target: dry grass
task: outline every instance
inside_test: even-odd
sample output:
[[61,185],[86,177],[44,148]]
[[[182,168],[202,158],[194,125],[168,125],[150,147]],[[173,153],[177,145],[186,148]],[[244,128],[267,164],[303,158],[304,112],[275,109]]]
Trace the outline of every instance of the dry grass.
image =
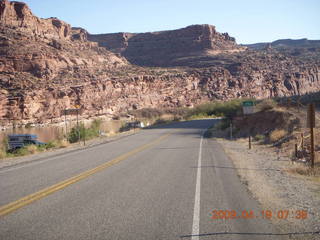
[[60,148],[65,148],[69,146],[71,144],[65,139],[61,140],[60,139],[57,143],[57,146]]
[[7,155],[5,150],[1,149],[0,150],[0,159],[2,159],[6,157],[6,155]]
[[320,163],[317,163],[314,168],[313,168],[306,166],[301,166],[289,169],[287,171],[292,174],[297,175],[303,176],[306,177],[310,177],[311,180],[318,181],[320,182]]
[[33,154],[37,153],[38,149],[39,148],[35,145],[28,145],[27,147],[26,145],[27,152],[31,154]]
[[277,129],[275,130],[270,133],[270,137],[269,137],[271,142],[276,142],[278,141],[287,135],[289,133],[286,130],[282,129]]

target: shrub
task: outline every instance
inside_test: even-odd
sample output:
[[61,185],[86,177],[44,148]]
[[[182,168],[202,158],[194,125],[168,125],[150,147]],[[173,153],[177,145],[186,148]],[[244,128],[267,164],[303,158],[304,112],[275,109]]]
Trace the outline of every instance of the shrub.
[[219,116],[223,117],[232,118],[237,115],[238,112],[241,111],[242,107],[242,101],[244,101],[239,99],[235,99],[233,100],[222,102],[213,102],[202,104],[201,104],[190,110],[189,111],[187,115],[187,118],[193,118],[193,116]]
[[94,120],[89,128],[86,128],[83,123],[78,126],[73,127],[68,135],[68,140],[70,143],[74,143],[80,141],[84,139],[88,140],[89,139],[99,136],[99,132],[101,124],[101,120],[98,119]]
[[164,124],[169,122],[170,121],[160,118],[156,120],[153,125]]
[[81,139],[81,134],[82,130],[84,127],[84,126],[82,123],[80,126],[76,126],[72,128],[68,135],[68,140],[70,143],[74,143],[80,141]]
[[129,123],[126,123],[122,124],[123,125],[119,128],[119,132],[124,132],[130,130],[130,128],[128,124]]
[[254,136],[254,140],[257,141],[264,141],[265,140],[265,136],[261,134],[256,134],[258,135]]
[[32,123],[27,123],[25,126],[25,128],[32,128]]
[[54,141],[50,141],[44,145],[39,145],[40,149],[42,146],[46,149],[48,149],[57,147],[57,143]]
[[58,143],[58,147],[63,148],[67,147],[69,145],[68,141],[63,139],[64,140],[59,140]]
[[30,154],[30,153],[27,148],[28,147],[22,147],[24,148],[20,148],[14,151],[13,154],[15,156],[24,156]]
[[273,131],[270,134],[269,138],[271,142],[276,142],[278,141],[287,135],[289,133],[286,130],[282,129],[277,129]]
[[99,132],[102,122],[102,120],[100,119],[96,119],[92,121],[94,122],[91,123],[91,128],[90,126],[91,129],[96,131]]
[[259,111],[265,111],[270,110],[276,107],[277,106],[277,102],[275,100],[271,99],[266,99],[264,100],[263,100],[259,103],[256,105],[256,110]]
[[31,154],[35,154],[37,152],[38,148],[36,145],[28,145],[24,148],[26,148],[27,153]]

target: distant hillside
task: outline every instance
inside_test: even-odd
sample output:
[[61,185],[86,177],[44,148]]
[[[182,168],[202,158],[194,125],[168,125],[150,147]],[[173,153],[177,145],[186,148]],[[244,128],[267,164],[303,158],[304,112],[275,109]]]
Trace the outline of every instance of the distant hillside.
[[257,49],[262,49],[266,48],[270,46],[274,48],[320,48],[320,40],[309,40],[306,38],[302,38],[304,39],[282,39],[271,42],[266,42],[250,44],[245,44],[242,46],[250,47],[248,48],[259,50]]
[[98,42],[100,47],[104,47],[108,50],[122,55],[130,62],[142,66],[159,66],[164,67],[180,65],[180,59],[196,56],[208,56],[225,53],[244,51],[247,48],[236,45],[235,38],[230,37],[228,33],[220,33],[216,31],[215,26],[205,24],[201,25],[192,25],[181,29],[166,31],[142,33],[135,34],[131,33],[98,34],[94,35],[88,34],[88,40]]

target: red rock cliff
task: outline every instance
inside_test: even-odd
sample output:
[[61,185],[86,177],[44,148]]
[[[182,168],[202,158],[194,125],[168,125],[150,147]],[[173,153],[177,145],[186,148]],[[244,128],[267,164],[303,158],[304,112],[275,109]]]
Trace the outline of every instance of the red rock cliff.
[[[148,68],[131,65],[123,58],[101,47],[95,42],[87,41],[88,33],[82,28],[72,28],[67,24],[57,19],[40,19],[34,16],[25,4],[16,2],[0,1],[0,118],[3,124],[9,124],[12,119],[24,122],[41,123],[53,121],[63,121],[62,111],[66,108],[72,108],[76,105],[80,105],[83,118],[101,115],[115,116],[132,109],[149,107],[162,108],[189,107],[199,103],[211,100],[223,100],[244,97],[263,98],[307,93],[320,90],[320,58],[317,50],[306,50],[299,55],[270,49],[262,51],[245,50],[237,45],[227,34],[218,34],[212,26],[206,25],[188,27],[182,30],[140,34],[121,34],[97,36],[103,39],[110,38],[105,44],[111,46],[117,52],[122,54],[128,51],[143,53],[142,60],[147,61],[150,56],[164,61],[167,51],[173,52],[169,56],[173,63],[183,66],[194,66],[190,68]],[[159,51],[158,41],[163,42],[163,50]]]
[[88,35],[88,39],[100,43],[98,44],[113,52],[119,53],[126,57],[132,63],[140,65],[153,66],[172,66],[175,59],[185,57],[197,55],[206,55],[209,53],[218,53],[234,51],[241,51],[246,48],[237,45],[234,38],[230,37],[227,33],[222,34],[217,32],[214,26],[205,24],[206,25],[194,25],[184,28],[176,30],[136,34],[128,33],[103,34],[99,35]]

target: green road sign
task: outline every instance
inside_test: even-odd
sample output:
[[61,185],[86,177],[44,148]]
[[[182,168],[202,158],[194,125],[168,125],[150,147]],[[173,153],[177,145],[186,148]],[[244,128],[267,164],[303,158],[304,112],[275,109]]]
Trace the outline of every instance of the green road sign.
[[252,101],[245,101],[241,104],[246,107],[250,106],[254,106],[254,102]]

